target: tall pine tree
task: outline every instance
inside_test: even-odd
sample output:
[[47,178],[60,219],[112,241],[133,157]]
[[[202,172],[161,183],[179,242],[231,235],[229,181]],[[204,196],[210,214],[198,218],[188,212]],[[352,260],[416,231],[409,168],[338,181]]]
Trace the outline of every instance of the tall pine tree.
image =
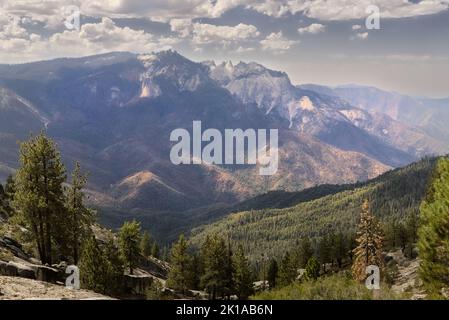
[[23,216],[31,231],[35,241],[40,260],[44,264],[52,264],[53,246],[54,241],[62,247],[67,240],[58,233],[65,231],[63,227],[66,223],[68,217],[65,205],[65,198],[63,184],[66,179],[65,169],[60,156],[53,141],[42,133],[37,136],[31,137],[29,141],[22,143],[20,149],[20,167],[17,173],[15,183],[14,206]]
[[282,286],[286,286],[292,283],[296,278],[297,274],[297,270],[294,261],[291,257],[289,253],[290,252],[286,252],[281,262],[279,270],[279,285]]
[[151,237],[148,231],[144,231],[144,232],[141,238],[140,246],[141,254],[145,257],[146,257],[150,256],[152,252],[152,248]]
[[420,275],[426,285],[430,291],[439,295],[442,287],[449,288],[449,157],[439,159],[436,165],[431,184],[425,199],[422,204],[420,209],[421,215],[421,225],[418,232],[419,236],[418,247],[421,260],[420,269]]
[[80,165],[77,161],[75,164],[75,168],[72,174],[72,183],[67,192],[67,198],[68,220],[67,230],[70,240],[68,245],[75,265],[78,263],[80,252],[80,248],[84,239],[88,237],[93,220],[94,212],[85,206],[83,189],[86,185],[87,181],[87,176],[82,174]]
[[253,292],[253,282],[249,264],[247,259],[244,254],[243,248],[240,244],[238,248],[232,258],[233,262],[233,282],[235,293],[240,300],[247,299]]
[[362,210],[356,238],[357,246],[353,251],[354,253],[354,259],[352,267],[352,275],[355,280],[362,281],[366,278],[366,268],[370,265],[375,265],[381,269],[383,266],[382,247],[383,239],[381,226],[375,217],[371,213],[369,209],[369,203],[367,199],[362,206]]
[[207,236],[201,250],[202,265],[204,271],[201,280],[201,285],[209,294],[210,298],[214,300],[218,297],[224,297],[226,294],[226,286],[228,282],[227,276],[228,276],[226,267],[228,262],[227,248],[224,239],[216,235],[211,236]]
[[192,285],[193,279],[193,271],[192,273],[193,264],[192,258],[187,251],[188,247],[184,235],[181,235],[176,243],[172,247],[170,259],[171,269],[168,276],[167,285],[175,290],[180,291],[184,294]]
[[271,259],[269,264],[267,276],[267,280],[270,288],[271,289],[275,288],[277,286],[278,270],[278,264],[276,260],[275,259]]
[[140,227],[140,223],[133,221],[131,222],[125,222],[121,228],[120,228],[118,236],[119,240],[119,249],[120,255],[122,259],[130,274],[133,274],[133,270],[137,265],[139,259],[140,251]]

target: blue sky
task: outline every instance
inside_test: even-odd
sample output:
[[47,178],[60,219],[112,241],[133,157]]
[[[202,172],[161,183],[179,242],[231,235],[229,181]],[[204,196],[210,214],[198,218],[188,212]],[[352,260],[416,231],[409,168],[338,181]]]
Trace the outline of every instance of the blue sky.
[[[274,69],[287,72],[295,84],[311,83],[334,85],[353,83],[376,86],[385,89],[415,95],[439,97],[449,96],[449,86],[447,82],[449,71],[449,0],[406,1],[402,0],[246,0],[108,0],[78,0],[74,1],[48,0],[0,0],[0,63],[18,63],[67,56],[81,56],[112,51],[131,51],[141,53],[171,48],[196,61],[209,60],[256,61]],[[369,14],[365,11],[372,4],[380,9],[380,30],[367,30],[364,22]],[[64,24],[69,11],[68,4],[80,9],[81,23],[79,30],[68,30]]]

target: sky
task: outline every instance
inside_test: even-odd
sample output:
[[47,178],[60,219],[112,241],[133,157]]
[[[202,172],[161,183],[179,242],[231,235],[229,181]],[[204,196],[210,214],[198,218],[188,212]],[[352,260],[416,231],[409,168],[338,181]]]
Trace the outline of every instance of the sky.
[[[172,49],[195,61],[212,60],[218,62],[230,60],[234,63],[254,61],[273,69],[287,72],[294,84],[312,83],[333,86],[347,84],[368,85],[415,96],[449,97],[449,0],[221,0],[0,0],[0,63],[19,63],[63,57],[77,57],[115,51],[128,51],[140,53]],[[79,28],[71,17],[78,12],[80,16]],[[367,28],[373,25],[377,28]]]

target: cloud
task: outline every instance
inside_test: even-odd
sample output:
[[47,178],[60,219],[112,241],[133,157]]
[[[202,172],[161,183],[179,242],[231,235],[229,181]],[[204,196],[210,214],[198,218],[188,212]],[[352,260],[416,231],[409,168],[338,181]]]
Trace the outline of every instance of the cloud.
[[302,34],[306,33],[315,34],[326,31],[325,30],[325,25],[316,23],[314,23],[306,27],[300,27],[298,30],[299,33]]
[[63,8],[68,5],[74,5],[80,7],[82,15],[97,17],[107,16],[111,18],[124,17],[138,17],[167,22],[174,19],[216,18],[237,7],[244,7],[274,17],[280,17],[290,14],[302,13],[307,17],[326,21],[339,20],[362,19],[367,17],[366,8],[373,4],[379,6],[382,18],[404,18],[438,13],[449,8],[449,0],[425,0],[421,1],[389,0],[154,0],[148,1],[136,0],[0,0],[1,7],[0,12],[25,16],[32,16],[35,20],[44,22],[50,27],[60,26],[63,19]]
[[191,19],[171,19],[169,23],[172,31],[176,33],[177,33],[180,37],[185,38],[192,34],[193,29],[193,25]]
[[[13,59],[11,62],[17,62],[40,59],[42,52],[45,52],[46,58],[60,57],[65,56],[81,56],[113,51],[148,52],[171,48],[178,40],[175,38],[159,38],[142,30],[134,30],[127,27],[118,27],[110,18],[102,18],[101,22],[97,23],[91,23],[82,25],[79,31],[72,31],[66,30],[60,33],[56,33],[45,39],[38,35],[34,34],[29,34],[18,26],[12,27],[10,25],[6,26],[0,34],[0,59],[7,61]],[[9,55],[7,50],[16,52],[14,56]]]
[[202,44],[218,42],[237,42],[249,39],[258,37],[260,34],[258,30],[255,26],[241,23],[235,26],[218,26],[209,24],[205,24],[195,23],[193,26],[193,41],[197,44]]
[[282,1],[266,0],[258,4],[248,5],[258,11],[266,14],[279,17],[288,14],[295,14],[301,12],[308,17],[325,21],[336,21],[358,19],[363,19],[370,15],[366,12],[367,6],[376,5],[380,8],[381,18],[405,18],[438,13],[449,8],[449,0],[426,0],[417,2],[413,1],[397,0],[286,0]]
[[365,33],[357,33],[353,39],[365,40],[367,39],[369,35],[368,32],[363,32]]
[[295,41],[291,40],[288,39],[283,36],[282,31],[281,31],[277,33],[272,33],[265,38],[265,39],[261,41],[261,45],[263,50],[269,50],[277,52],[280,52],[288,50],[293,46],[299,43],[299,41]]

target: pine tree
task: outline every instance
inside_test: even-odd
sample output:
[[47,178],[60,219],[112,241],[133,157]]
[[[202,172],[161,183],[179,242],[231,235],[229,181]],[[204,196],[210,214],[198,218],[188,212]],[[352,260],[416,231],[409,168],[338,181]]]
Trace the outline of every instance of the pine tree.
[[4,208],[8,216],[10,217],[14,214],[14,210],[13,206],[15,191],[16,190],[15,185],[14,179],[12,175],[9,175],[7,179],[6,183],[4,187],[4,194],[5,198]]
[[346,239],[342,232],[339,232],[335,237],[333,241],[332,256],[332,260],[336,261],[338,268],[341,268],[344,260],[348,257],[348,248],[346,243]]
[[382,249],[383,238],[380,224],[379,223],[369,210],[369,203],[367,200],[363,203],[360,221],[358,225],[357,238],[357,247],[353,250],[354,254],[354,261],[352,267],[352,273],[355,280],[362,281],[366,278],[366,268],[370,265],[374,265],[382,269],[383,266]]
[[192,265],[192,258],[187,252],[188,246],[184,236],[182,234],[176,243],[172,247],[170,260],[171,268],[168,276],[167,285],[175,290],[180,291],[184,294],[191,286],[193,281]]
[[275,288],[277,284],[278,272],[278,264],[276,260],[275,259],[271,259],[270,262],[267,275],[267,278],[270,289],[271,289]]
[[223,297],[226,294],[225,289],[228,279],[226,270],[224,267],[227,263],[227,251],[224,239],[220,238],[217,234],[212,236],[213,237],[207,236],[201,250],[202,263],[204,270],[201,279],[201,285],[209,294],[210,298],[214,300],[219,296]]
[[300,241],[298,250],[296,260],[297,265],[301,268],[305,268],[306,265],[308,261],[313,255],[313,251],[311,243],[309,239],[305,238]]
[[70,241],[68,245],[75,265],[78,263],[80,252],[80,248],[82,245],[82,241],[87,237],[91,230],[90,227],[93,223],[94,219],[94,212],[85,206],[83,189],[86,185],[87,181],[87,176],[81,174],[81,169],[80,165],[77,161],[75,164],[75,168],[72,174],[72,183],[67,192],[67,207],[68,213],[67,226],[67,230]]
[[122,259],[120,257],[119,251],[116,245],[115,245],[113,237],[110,237],[107,242],[105,246],[104,252],[107,262],[107,282],[106,289],[108,293],[113,295],[117,295],[121,293],[123,289],[123,281],[124,267]]
[[244,254],[243,247],[240,245],[232,259],[233,265],[233,283],[236,295],[237,295],[238,299],[243,300],[247,299],[253,292],[253,285],[252,276],[249,264],[247,259]]
[[110,284],[109,267],[107,259],[104,253],[100,248],[95,238],[92,235],[84,244],[79,265],[81,286],[86,289],[92,290],[99,293],[105,294],[108,292],[108,288]]
[[234,277],[233,276],[234,274],[233,253],[231,246],[229,235],[228,234],[226,253],[226,259],[224,267],[223,265],[225,272],[225,280],[223,289],[223,293],[227,298],[229,300],[234,291],[234,285],[233,281]]
[[[326,272],[326,264],[332,261],[332,236],[330,235],[328,236],[324,236],[319,243],[319,262],[323,267],[323,271]],[[310,262],[310,257],[309,260]]]
[[320,264],[317,259],[313,256],[308,260],[305,270],[305,275],[306,279],[313,280],[315,280],[319,277],[320,273]]
[[420,208],[421,218],[419,232],[419,238],[418,245],[421,262],[419,272],[424,283],[433,294],[441,294],[441,288],[449,288],[449,157],[438,159],[428,192]]
[[60,155],[54,143],[42,133],[40,135],[33,137],[27,142],[22,143],[20,149],[20,162],[21,166],[17,172],[15,183],[15,191],[13,204],[17,211],[22,214],[31,231],[36,244],[40,259],[43,264],[51,264],[53,251],[54,250],[53,243],[56,241],[58,246],[63,246],[67,240],[59,233],[64,231],[63,227],[66,223],[68,215],[65,206],[65,198],[63,184],[66,179],[65,169],[62,163]]
[[139,245],[141,236],[140,235],[140,223],[133,221],[131,222],[125,222],[121,228],[120,228],[118,236],[119,240],[119,250],[121,258],[129,271],[130,274],[133,274],[133,270],[137,265],[139,257],[140,251]]
[[297,271],[295,265],[295,264],[289,253],[290,252],[286,252],[281,262],[279,269],[279,285],[282,286],[286,286],[290,284],[295,280],[297,275]]
[[141,239],[140,246],[141,254],[145,257],[152,255],[152,248],[151,237],[148,231],[144,231],[143,235]]
[[153,241],[153,243],[151,249],[151,256],[152,256],[157,259],[161,258],[160,257],[160,252],[159,247],[156,241]]

